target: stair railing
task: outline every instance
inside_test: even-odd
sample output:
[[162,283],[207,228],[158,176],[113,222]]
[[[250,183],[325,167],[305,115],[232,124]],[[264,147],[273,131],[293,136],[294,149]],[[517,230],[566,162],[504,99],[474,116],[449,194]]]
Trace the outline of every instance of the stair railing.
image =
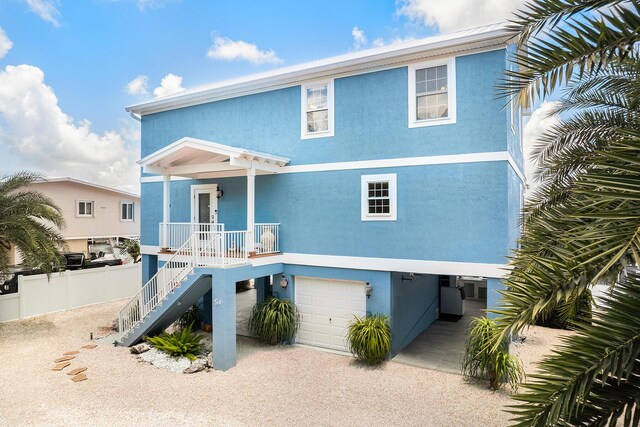
[[129,333],[177,287],[186,277],[192,273],[195,267],[194,240],[194,235],[192,235],[140,290],[125,306],[119,313],[119,331],[121,339]]

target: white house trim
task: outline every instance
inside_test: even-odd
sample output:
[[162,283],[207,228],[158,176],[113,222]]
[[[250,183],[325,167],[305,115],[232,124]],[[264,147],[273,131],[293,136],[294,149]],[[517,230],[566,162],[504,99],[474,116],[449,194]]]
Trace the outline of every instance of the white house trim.
[[142,115],[195,105],[288,87],[299,85],[304,82],[317,79],[365,73],[403,66],[407,63],[442,56],[462,55],[504,47],[512,38],[506,22],[451,33],[370,49],[353,52],[347,54],[252,75],[211,84],[184,91],[158,99],[127,107],[126,112]]
[[[334,137],[334,110],[334,79],[325,79],[311,82],[306,82],[301,85],[301,139],[310,139],[330,137]],[[328,127],[327,131],[314,132],[312,133],[307,132],[307,89],[326,85],[327,89],[327,101],[328,123]]]
[[524,173],[519,167],[513,158],[510,153],[507,152],[508,157],[508,161],[511,167],[518,176],[522,183],[526,185],[526,177]]
[[[279,263],[287,264],[363,270],[411,272],[421,274],[478,276],[496,278],[501,278],[508,272],[509,268],[507,264],[500,264],[465,262],[458,262],[427,260],[364,257],[339,256],[297,253],[282,253],[284,254],[265,257],[249,258],[249,264],[255,267]],[[141,245],[141,252],[146,255],[157,255],[160,261],[167,261],[174,255],[170,254],[159,254],[159,246]]]
[[[456,75],[455,56],[448,58],[443,58],[426,62],[415,63],[408,66],[408,127],[412,128],[452,124],[456,124]],[[420,120],[417,119],[416,102],[416,71],[427,68],[436,67],[442,65],[447,65],[447,80],[448,116],[445,118],[439,118]]]
[[[299,173],[332,171],[399,167],[449,164],[470,163],[501,161],[507,161],[524,183],[525,178],[524,174],[520,169],[508,151],[498,151],[496,152],[472,153],[445,155],[411,157],[356,161],[326,163],[286,166],[281,168],[280,173]],[[210,177],[228,177],[245,176],[247,171],[229,171],[229,173],[223,175],[218,173]],[[140,183],[162,182],[162,176],[147,176],[140,179]],[[172,180],[182,180],[191,178],[177,177],[172,176]],[[258,170],[256,174],[262,174]]]
[[[361,221],[397,221],[397,174],[377,174],[375,175],[361,175]],[[375,182],[387,182],[388,184],[389,213],[385,214],[371,214],[368,210],[368,203],[369,199],[368,194],[368,184]]]
[[411,272],[422,274],[455,275],[464,275],[502,278],[507,272],[507,265],[503,264],[473,263],[403,259],[383,258],[339,256],[293,253],[284,253],[281,260],[270,260],[270,257],[250,259],[252,266],[264,265],[275,262],[280,262],[288,264],[366,270]]
[[[195,185],[190,185],[190,201],[191,199],[190,208],[190,221],[193,223],[198,223],[197,217],[196,204],[196,190],[209,190],[215,195],[218,188],[218,184],[199,184]],[[216,220],[217,218],[217,201],[212,201],[212,205],[215,202],[216,206],[215,208]]]

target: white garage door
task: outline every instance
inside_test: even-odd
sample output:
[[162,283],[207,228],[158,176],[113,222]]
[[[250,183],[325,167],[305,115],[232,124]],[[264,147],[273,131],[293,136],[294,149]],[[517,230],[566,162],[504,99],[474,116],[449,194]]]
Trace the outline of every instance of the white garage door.
[[300,325],[297,336],[297,342],[325,348],[343,351],[349,351],[346,339],[348,325],[353,319],[353,315],[362,316],[366,315],[366,299],[364,287],[364,282],[334,280],[295,276],[295,300],[300,312]]

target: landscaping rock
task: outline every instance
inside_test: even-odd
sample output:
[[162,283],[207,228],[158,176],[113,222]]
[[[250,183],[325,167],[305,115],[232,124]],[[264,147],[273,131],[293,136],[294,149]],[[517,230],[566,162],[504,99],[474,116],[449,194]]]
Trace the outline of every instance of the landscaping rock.
[[205,370],[207,366],[206,367],[206,362],[197,361],[199,362],[192,363],[190,366],[183,370],[184,375],[185,374],[191,374],[199,372]]
[[111,326],[111,330],[117,332],[119,332],[119,318],[115,318],[112,322]]
[[85,367],[80,367],[82,368],[77,368],[72,370],[68,372],[67,371],[67,375],[69,375],[74,376],[83,372],[87,370],[87,368]]
[[72,377],[71,376],[71,380],[75,382],[79,382],[87,380],[87,377],[85,373],[80,373],[76,375]]
[[212,352],[209,352],[206,359],[206,363],[207,367],[213,368],[213,357]]
[[58,363],[51,369],[54,371],[60,371],[69,366],[70,364],[70,362],[60,362],[62,363]]
[[151,346],[147,343],[146,342],[131,347],[129,351],[133,354],[140,354],[150,350]]

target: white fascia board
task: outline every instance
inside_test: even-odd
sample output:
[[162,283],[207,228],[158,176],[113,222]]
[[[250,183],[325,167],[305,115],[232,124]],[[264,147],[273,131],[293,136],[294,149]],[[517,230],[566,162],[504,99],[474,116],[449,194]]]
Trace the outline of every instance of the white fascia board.
[[[507,151],[499,151],[497,152],[486,152],[428,156],[384,159],[326,163],[286,166],[278,168],[277,173],[304,173],[367,169],[381,169],[401,167],[420,166],[450,164],[475,163],[501,161],[507,161],[522,180],[524,176],[515,163],[515,162]],[[199,175],[200,178],[209,178],[226,177],[245,176],[245,171],[230,171],[217,173],[213,176],[207,176]],[[141,183],[162,181],[162,177],[141,177]],[[258,170],[257,174],[264,174],[269,171]],[[186,178],[180,178],[176,177],[176,179],[188,179]]]
[[[340,256],[294,253],[284,253],[280,255],[253,258],[249,258],[248,263],[255,267],[281,263],[286,264],[362,270],[407,272],[421,274],[471,276],[495,278],[502,278],[509,272],[508,264],[499,264],[468,262],[459,262],[424,260],[384,258]],[[168,261],[174,254],[158,254],[159,246],[141,246],[141,253],[148,255],[157,255],[159,260]]]
[[441,54],[453,55],[457,52],[466,52],[476,49],[485,49],[491,46],[505,46],[513,36],[504,24],[493,25],[466,30],[451,34],[410,41],[356,52],[235,79],[220,82],[170,95],[166,97],[127,107],[125,110],[131,113],[143,115],[240,96],[291,86],[309,80],[349,73],[366,72],[375,71],[380,68],[426,58]]
[[210,164],[199,164],[179,166],[169,167],[164,168],[151,166],[144,166],[142,170],[146,173],[158,174],[162,175],[165,174],[179,176],[194,176],[201,173],[237,170],[241,168],[228,164],[230,163],[212,163]]
[[[288,163],[290,159],[285,157],[234,147],[200,139],[188,137],[184,137],[150,154],[137,162],[144,167],[154,166],[158,171],[152,173],[170,173],[169,168],[158,168],[155,164],[161,161],[165,158],[184,148],[190,148],[211,154],[217,154],[225,157],[243,159],[250,161],[254,160],[266,164],[272,163],[281,166]],[[164,169],[167,171],[160,171],[160,169]]]

